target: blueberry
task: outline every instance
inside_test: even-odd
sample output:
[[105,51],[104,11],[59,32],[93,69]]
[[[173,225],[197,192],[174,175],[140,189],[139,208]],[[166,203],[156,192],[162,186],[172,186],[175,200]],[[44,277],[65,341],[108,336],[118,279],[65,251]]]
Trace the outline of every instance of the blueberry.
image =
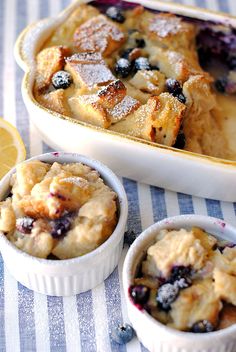
[[55,89],[64,89],[68,88],[71,84],[72,82],[72,78],[70,74],[68,72],[64,71],[57,71],[52,77],[52,83]]
[[179,82],[180,81],[178,81],[174,79],[170,78],[166,80],[166,87],[168,92],[174,95],[177,95],[182,93],[182,88]]
[[146,45],[145,40],[141,38],[140,39],[136,39],[135,41],[138,48],[144,48]]
[[236,81],[230,80],[229,79],[225,87],[225,92],[228,94],[232,94],[236,93]]
[[123,23],[125,20],[125,18],[121,10],[114,6],[110,7],[109,7],[106,12],[107,17],[108,17],[112,20],[119,23]]
[[218,245],[216,244],[213,249],[214,250],[218,249],[222,254],[224,250],[226,248],[234,248],[236,245],[236,244],[232,243],[227,243],[223,245]]
[[178,289],[183,289],[188,287],[192,285],[191,274],[192,270],[190,266],[187,267],[183,266],[176,266],[172,268],[172,269],[170,277],[168,281],[173,284],[177,285],[180,288]]
[[126,59],[129,60],[129,54],[135,49],[133,48],[128,48],[126,49],[122,52],[121,57]]
[[151,65],[151,70],[158,70],[159,72],[159,67],[156,65]]
[[56,220],[51,223],[52,227],[51,230],[51,234],[53,238],[58,238],[56,239],[63,237],[69,230],[71,226],[71,217],[70,219],[67,215]]
[[147,302],[149,298],[150,293],[150,289],[147,287],[143,285],[134,285],[136,286],[132,286],[130,290],[130,295],[132,299],[135,304],[139,304],[143,305],[143,304],[147,303]]
[[227,79],[223,77],[224,78],[220,78],[215,81],[215,86],[216,90],[220,92],[221,93],[225,93],[225,91],[227,84]]
[[228,61],[228,65],[231,70],[235,70],[236,68],[236,56],[231,57]]
[[128,324],[122,324],[124,325],[119,325],[114,328],[113,329],[111,333],[112,337],[112,338],[116,343],[121,344],[125,344],[132,340],[135,334],[134,329]]
[[151,70],[151,66],[149,60],[145,57],[141,57],[137,58],[134,62],[134,66],[137,71],[140,70]]
[[163,310],[168,311],[171,307],[171,303],[175,301],[178,296],[179,292],[179,288],[178,285],[170,283],[166,283],[161,286],[158,289],[156,298],[159,308]]
[[28,217],[21,217],[23,218],[18,218],[16,221],[16,229],[20,232],[24,234],[30,234],[33,227],[34,221],[36,221],[32,218]]
[[179,132],[176,139],[175,144],[174,143],[173,147],[179,149],[184,149],[186,143],[185,134],[184,135],[183,131],[179,131]]
[[132,69],[132,66],[128,59],[122,58],[120,58],[117,62],[115,67],[115,71],[117,75],[123,78],[127,78],[130,73]]
[[174,266],[171,271],[171,276],[170,274],[169,282],[178,286],[179,290],[180,289],[186,288],[192,285],[192,281],[190,277],[191,277],[192,270],[190,266],[185,266],[181,265],[179,266]]
[[203,48],[199,48],[198,51],[198,55],[200,66],[204,67],[207,63],[209,63],[211,59],[210,50],[204,48],[203,50]]
[[170,281],[171,280],[173,282],[182,278],[187,278],[191,276],[191,272],[192,270],[190,266],[174,266],[171,271]]
[[174,95],[181,103],[185,104],[186,102],[186,98],[183,93],[178,93],[180,94]]
[[203,333],[212,332],[214,329],[213,325],[208,321],[206,320],[202,320],[200,321],[199,321],[193,324],[193,327],[192,325],[191,331],[195,333]]
[[134,242],[137,237],[136,233],[132,230],[130,231],[126,231],[124,235],[124,243],[128,244],[129,246]]

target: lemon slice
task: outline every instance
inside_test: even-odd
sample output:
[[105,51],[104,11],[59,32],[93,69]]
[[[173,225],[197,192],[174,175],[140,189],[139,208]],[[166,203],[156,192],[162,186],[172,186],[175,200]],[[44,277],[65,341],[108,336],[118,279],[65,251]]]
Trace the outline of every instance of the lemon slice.
[[25,147],[19,133],[15,127],[2,118],[0,118],[0,179],[14,166],[18,163],[24,160],[26,156],[26,152]]

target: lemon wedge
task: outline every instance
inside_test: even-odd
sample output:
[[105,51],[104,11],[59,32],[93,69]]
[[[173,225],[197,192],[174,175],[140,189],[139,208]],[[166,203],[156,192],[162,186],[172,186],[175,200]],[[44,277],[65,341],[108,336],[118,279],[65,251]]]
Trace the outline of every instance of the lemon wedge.
[[2,118],[0,118],[0,179],[14,166],[18,163],[24,160],[26,156],[26,152],[24,144],[19,133],[15,127],[8,122]]

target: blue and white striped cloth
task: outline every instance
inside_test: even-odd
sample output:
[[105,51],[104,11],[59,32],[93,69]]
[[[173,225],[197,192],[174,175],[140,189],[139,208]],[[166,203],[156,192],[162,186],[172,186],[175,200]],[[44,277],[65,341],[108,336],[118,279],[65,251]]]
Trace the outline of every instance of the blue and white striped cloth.
[[[127,249],[125,247],[119,266],[107,280],[99,286],[92,290],[76,296],[63,298],[49,297],[35,293],[27,289],[17,282],[7,271],[0,255],[0,352],[29,352],[48,352],[74,352],[78,351],[87,352],[127,352],[140,352],[146,350],[136,338],[126,345],[120,346],[113,342],[110,334],[112,327],[119,323],[128,321],[121,280],[122,265]],[[28,156],[39,154],[51,150],[47,145],[43,143],[30,121],[21,97],[21,82],[23,74],[16,64],[13,57],[13,46],[18,34],[26,25],[43,17],[54,16],[62,9],[69,4],[70,0],[0,0],[0,115],[17,126],[27,147]],[[138,233],[154,222],[168,216],[190,213],[206,214],[224,219],[236,226],[236,204],[220,202],[216,200],[201,199],[183,194],[179,194],[155,187],[152,187],[124,178],[123,183],[127,193],[129,202],[128,228]],[[178,0],[185,4],[207,7],[213,10],[219,10],[236,14],[236,0]]]

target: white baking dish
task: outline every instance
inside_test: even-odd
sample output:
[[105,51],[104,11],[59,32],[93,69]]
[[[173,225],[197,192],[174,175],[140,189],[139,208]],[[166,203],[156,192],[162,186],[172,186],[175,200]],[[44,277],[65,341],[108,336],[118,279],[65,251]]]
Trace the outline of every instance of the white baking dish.
[[[60,25],[75,8],[82,2],[90,2],[78,0],[55,18],[45,19],[27,27],[20,35],[15,46],[15,56],[18,63],[25,72],[22,87],[23,98],[32,120],[39,132],[43,140],[53,148],[68,151],[73,151],[88,155],[104,162],[120,175],[146,183],[176,191],[204,197],[228,201],[236,201],[236,162],[201,155],[179,150],[145,141],[134,137],[122,135],[109,130],[105,130],[61,115],[51,111],[39,105],[32,95],[32,88],[34,80],[35,55],[45,41],[56,27]],[[236,27],[236,18],[222,14],[211,12],[201,9],[163,2],[147,0],[135,0],[136,3],[142,4],[149,8],[176,13],[196,18],[227,23]]]
[[145,310],[140,310],[134,305],[129,296],[129,287],[133,284],[133,280],[137,272],[138,267],[146,253],[148,247],[154,243],[158,232],[163,229],[182,229],[180,228],[190,229],[194,226],[201,228],[219,238],[235,243],[236,241],[236,229],[223,221],[215,218],[205,216],[193,215],[182,215],[165,219],[149,227],[137,238],[128,251],[124,264],[123,271],[123,283],[129,318],[136,332],[138,337],[145,347],[151,352],[158,352],[162,351],[169,352],[235,352],[236,348],[236,324],[224,329],[204,334],[196,334],[188,332],[184,332],[172,329],[162,324],[152,317]]
[[[25,162],[37,159],[45,162],[52,163],[56,161],[62,163],[81,162],[97,170],[107,185],[108,185],[117,193],[119,210],[117,226],[110,237],[101,245],[93,251],[80,257],[63,260],[53,260],[37,258],[30,255],[20,250],[7,239],[5,235],[0,234],[0,250],[7,268],[14,277],[25,286],[38,292],[49,295],[62,296],[67,296],[77,294],[93,288],[106,279],[112,272],[117,265],[120,257],[123,246],[123,240],[128,211],[128,205],[126,195],[123,187],[119,180],[111,170],[101,163],[97,161],[78,154],[54,152],[41,155],[31,158]],[[11,176],[15,171],[13,168],[0,182],[0,200],[3,200],[9,192],[9,183]]]

